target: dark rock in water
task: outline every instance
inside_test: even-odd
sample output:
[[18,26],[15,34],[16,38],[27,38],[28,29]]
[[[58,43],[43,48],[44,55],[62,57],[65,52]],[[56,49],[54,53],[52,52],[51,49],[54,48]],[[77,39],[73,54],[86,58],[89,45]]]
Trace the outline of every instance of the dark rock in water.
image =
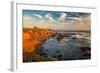
[[59,41],[65,37],[67,35],[63,34],[59,34],[57,38],[58,42]]
[[62,55],[61,54],[57,56],[60,61],[62,59]]
[[45,53],[41,53],[40,56],[48,57],[47,56],[49,55]]
[[81,51],[87,51],[92,49],[89,47],[79,47],[83,50]]
[[55,58],[48,56],[44,57],[46,56],[42,56],[36,55],[37,56],[33,57],[33,61],[37,62],[42,61],[57,61],[59,59]]
[[73,41],[74,40],[78,39],[76,37],[72,37]]
[[91,48],[89,47],[81,47],[81,49],[84,53],[83,56],[87,58],[89,58],[91,55]]
[[23,62],[31,62],[32,60],[32,58],[33,54],[31,53],[23,53]]
[[58,50],[56,50],[56,53],[60,53],[60,51]]

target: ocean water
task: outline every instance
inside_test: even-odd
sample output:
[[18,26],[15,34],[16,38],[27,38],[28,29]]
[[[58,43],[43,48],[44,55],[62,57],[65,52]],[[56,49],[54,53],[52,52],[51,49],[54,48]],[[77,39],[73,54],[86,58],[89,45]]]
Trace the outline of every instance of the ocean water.
[[[90,32],[57,32],[57,35],[53,37],[49,37],[44,44],[41,45],[39,54],[45,53],[46,55],[47,53],[47,56],[59,58],[57,59],[61,60],[73,60],[86,59],[90,59],[91,58],[90,54],[91,55],[90,51],[91,53],[91,37]],[[63,39],[57,40],[57,36],[60,34],[66,34]],[[84,51],[85,48],[90,48],[90,50],[86,50]],[[90,55],[85,55],[87,52],[88,51]]]

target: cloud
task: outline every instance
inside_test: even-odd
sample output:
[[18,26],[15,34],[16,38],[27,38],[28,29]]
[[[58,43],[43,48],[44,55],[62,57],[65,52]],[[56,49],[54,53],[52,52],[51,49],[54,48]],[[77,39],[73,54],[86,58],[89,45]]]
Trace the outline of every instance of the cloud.
[[61,13],[60,17],[58,19],[59,22],[60,20],[61,24],[72,24],[76,22],[82,21],[83,20],[82,17],[72,17],[71,15],[71,17],[66,14],[68,13]]
[[80,17],[67,17],[67,19],[70,19],[76,21],[82,21],[82,18]]
[[58,20],[63,21],[66,19],[67,14],[65,13],[61,13],[60,18],[59,16]]
[[41,19],[43,19],[43,17],[42,16],[37,14],[32,14],[35,16]]
[[59,15],[56,19],[54,16],[56,16],[49,13],[46,13],[44,16],[40,14],[34,14],[33,13],[34,17],[30,16],[25,16],[24,14],[23,19],[23,26],[27,28],[33,28],[35,26],[42,28],[50,28],[56,30],[90,30],[90,25],[91,27],[90,23],[91,25],[91,17],[89,16],[82,17],[81,15],[81,17],[77,16],[79,17],[74,16],[70,16],[66,13],[60,13],[60,17]]
[[49,13],[45,15],[45,18],[48,20],[55,21],[51,15],[51,13],[50,15]]
[[91,17],[90,17],[86,16],[88,17],[83,17],[82,16],[81,21],[76,21],[76,23],[71,23],[74,25],[65,25],[66,29],[69,30],[83,30],[90,31],[91,29]]
[[61,23],[73,24],[77,22],[80,22],[84,20],[80,17],[66,17],[65,21]]

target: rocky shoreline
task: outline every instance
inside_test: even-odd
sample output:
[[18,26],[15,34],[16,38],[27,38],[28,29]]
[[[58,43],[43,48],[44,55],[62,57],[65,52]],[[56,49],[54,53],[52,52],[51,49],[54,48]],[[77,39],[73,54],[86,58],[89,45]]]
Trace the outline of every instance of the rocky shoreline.
[[[64,33],[66,32],[60,33],[58,31],[58,33],[50,29],[46,29],[40,28],[35,27],[34,29],[32,28],[24,28],[23,31],[23,62],[34,62],[49,61],[70,60],[83,59],[81,60],[86,59],[90,59],[91,57],[91,46],[90,39],[86,39],[88,38],[88,37],[90,34],[87,35],[87,31],[85,34],[85,32],[81,33],[83,32],[70,32]],[[87,40],[90,42],[88,44]]]

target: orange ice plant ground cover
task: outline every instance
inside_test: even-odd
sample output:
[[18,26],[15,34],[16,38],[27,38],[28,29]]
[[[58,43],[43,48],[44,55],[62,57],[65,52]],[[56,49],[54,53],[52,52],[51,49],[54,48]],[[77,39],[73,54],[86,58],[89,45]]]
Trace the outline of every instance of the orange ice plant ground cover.
[[54,34],[54,32],[50,30],[46,29],[42,29],[38,28],[31,29],[23,28],[28,30],[24,31],[23,32],[23,52],[26,53],[30,53],[36,51],[38,46],[43,43],[46,39]]

